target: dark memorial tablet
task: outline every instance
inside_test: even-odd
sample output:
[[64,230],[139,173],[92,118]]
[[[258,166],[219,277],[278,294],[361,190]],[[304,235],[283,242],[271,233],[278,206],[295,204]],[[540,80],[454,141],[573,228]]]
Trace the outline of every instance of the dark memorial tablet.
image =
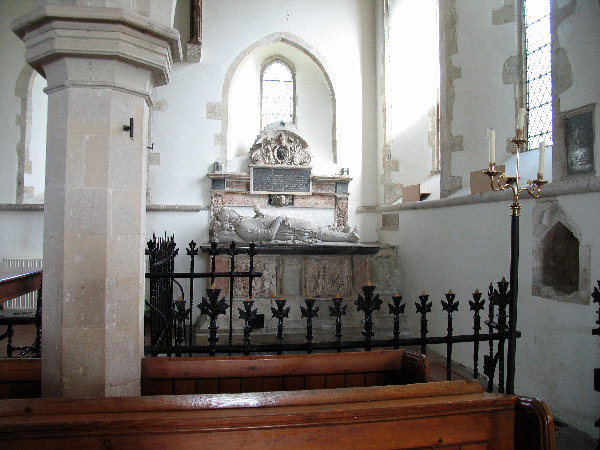
[[565,118],[565,135],[567,159],[567,175],[573,175],[591,174],[594,172],[593,125],[592,111]]
[[251,167],[251,193],[278,193],[283,194],[287,193],[302,194],[310,194],[312,190],[311,187],[311,169],[295,167],[290,168],[282,167]]

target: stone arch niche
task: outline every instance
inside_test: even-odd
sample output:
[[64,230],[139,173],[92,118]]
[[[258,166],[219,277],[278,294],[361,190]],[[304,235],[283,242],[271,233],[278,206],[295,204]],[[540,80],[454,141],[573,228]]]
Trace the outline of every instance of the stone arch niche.
[[[298,100],[302,95],[302,75],[304,69],[312,74],[313,80],[305,82],[310,89],[314,88],[316,78],[322,92],[314,94],[324,102],[315,114],[302,114],[301,108],[311,105],[306,98],[299,102],[297,113],[297,127],[312,147],[316,160],[322,160],[325,165],[334,166],[337,162],[336,115],[336,101],[334,89],[323,59],[310,45],[295,35],[288,33],[274,33],[256,42],[245,49],[238,55],[228,69],[223,84],[222,99],[220,103],[207,103],[207,118],[221,121],[221,132],[215,136],[215,144],[220,147],[219,161],[227,171],[232,172],[237,170],[236,160],[244,157],[260,131],[260,70],[265,60],[274,55],[281,56],[292,62],[296,70],[296,95]],[[241,161],[241,167],[245,167],[246,161]]]
[[578,290],[579,280],[579,241],[567,227],[559,221],[550,229],[542,239],[541,243],[543,256],[541,269],[542,275],[542,281],[545,286],[550,286],[563,293],[570,294]]
[[16,119],[19,129],[20,138],[16,148],[17,154],[16,193],[15,200],[16,204],[25,203],[43,203],[45,167],[46,128],[47,112],[47,96],[42,90],[47,83],[30,65],[26,65],[21,71],[15,83],[15,96],[20,99],[20,112]]
[[532,294],[540,297],[573,303],[589,304],[591,249],[589,245],[583,245],[581,241],[581,234],[578,228],[567,215],[556,200],[538,202],[533,213],[533,257]]

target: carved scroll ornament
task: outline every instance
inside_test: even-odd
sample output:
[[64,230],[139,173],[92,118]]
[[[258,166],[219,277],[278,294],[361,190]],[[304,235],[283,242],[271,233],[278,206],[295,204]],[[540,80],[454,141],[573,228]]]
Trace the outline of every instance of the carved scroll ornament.
[[286,130],[264,130],[258,137],[250,151],[251,153],[250,157],[252,164],[263,165],[283,165],[306,166],[311,162],[311,154],[307,151],[308,146],[302,138],[293,132]]

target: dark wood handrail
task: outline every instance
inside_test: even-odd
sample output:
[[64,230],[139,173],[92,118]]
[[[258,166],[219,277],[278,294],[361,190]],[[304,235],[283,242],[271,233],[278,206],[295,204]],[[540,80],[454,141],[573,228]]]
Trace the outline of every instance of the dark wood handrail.
[[32,272],[0,279],[0,303],[4,302],[28,293],[41,289],[42,285],[42,271],[35,271],[37,272]]

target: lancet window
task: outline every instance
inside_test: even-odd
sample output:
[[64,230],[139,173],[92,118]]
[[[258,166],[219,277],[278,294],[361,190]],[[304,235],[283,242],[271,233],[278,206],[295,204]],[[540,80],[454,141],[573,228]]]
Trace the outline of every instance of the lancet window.
[[550,0],[525,0],[526,67],[528,123],[528,149],[538,148],[539,142],[545,141],[546,145],[552,145],[552,88],[551,65],[551,29]]
[[292,66],[280,58],[274,58],[267,61],[263,69],[261,79],[261,129],[273,122],[282,122],[295,123],[295,78]]

